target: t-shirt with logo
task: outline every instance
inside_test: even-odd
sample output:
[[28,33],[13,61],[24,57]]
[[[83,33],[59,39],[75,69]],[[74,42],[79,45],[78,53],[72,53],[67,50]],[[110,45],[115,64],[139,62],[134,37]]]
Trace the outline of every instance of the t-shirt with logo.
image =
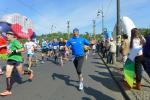
[[47,43],[48,42],[44,41],[42,43],[42,49],[47,49],[48,47]]
[[65,51],[65,50],[64,46],[67,44],[64,42],[59,42],[59,50],[61,51]]
[[34,48],[37,46],[34,42],[30,41],[31,42],[26,42],[24,45],[24,46],[27,50],[27,54],[34,54]]
[[[12,51],[17,50],[23,48],[23,47],[17,39],[12,40],[14,41],[10,41],[9,45],[7,46],[8,50],[9,52],[9,50]],[[7,60],[8,59],[9,60],[14,60],[20,62],[24,61],[23,60],[22,57],[21,52],[16,52],[18,53],[14,53],[8,54]]]
[[76,36],[73,37],[67,41],[66,45],[67,47],[71,46],[72,52],[73,55],[77,57],[82,56],[84,56],[85,55],[84,50],[84,45],[89,45],[90,44],[89,41],[86,40],[86,39],[78,37],[79,36],[75,37]]

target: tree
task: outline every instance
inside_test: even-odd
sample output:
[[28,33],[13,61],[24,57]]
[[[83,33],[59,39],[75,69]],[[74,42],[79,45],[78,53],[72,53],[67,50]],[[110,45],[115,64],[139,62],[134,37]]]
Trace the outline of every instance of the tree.
[[146,37],[149,33],[150,35],[150,29],[148,28],[140,28],[139,30],[141,34],[145,36]]

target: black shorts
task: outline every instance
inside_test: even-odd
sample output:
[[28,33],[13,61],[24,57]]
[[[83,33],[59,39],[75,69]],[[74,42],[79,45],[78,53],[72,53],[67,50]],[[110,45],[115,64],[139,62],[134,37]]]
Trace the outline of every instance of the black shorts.
[[52,51],[53,50],[49,48],[48,51]]
[[13,60],[7,60],[7,65],[11,65],[16,66],[20,65],[22,62],[20,62]]
[[65,51],[59,51],[59,56],[63,56],[64,58],[65,54]]
[[47,53],[48,52],[48,48],[44,49],[42,49],[42,53]]
[[59,53],[59,49],[53,49],[54,54]]
[[74,61],[73,62],[74,64],[78,75],[82,74],[82,69],[84,58],[84,56],[79,56],[81,57],[75,57]]

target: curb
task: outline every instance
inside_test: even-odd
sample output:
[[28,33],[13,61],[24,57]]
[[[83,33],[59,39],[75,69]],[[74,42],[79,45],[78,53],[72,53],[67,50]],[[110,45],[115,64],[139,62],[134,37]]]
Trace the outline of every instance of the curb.
[[108,70],[112,78],[115,82],[120,90],[125,100],[131,100],[121,85],[114,76],[109,67],[104,60],[100,54],[98,52],[98,54],[102,60],[104,64]]

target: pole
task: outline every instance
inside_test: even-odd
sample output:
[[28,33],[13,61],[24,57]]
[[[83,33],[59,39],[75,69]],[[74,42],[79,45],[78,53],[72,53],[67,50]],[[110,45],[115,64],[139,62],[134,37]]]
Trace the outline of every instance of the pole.
[[67,21],[67,26],[68,38],[67,36],[68,40],[70,36],[70,21]]
[[104,31],[104,16],[103,7],[102,10],[98,10],[97,16],[99,16],[101,13],[102,21],[102,27],[101,25],[102,35]]
[[101,11],[102,17],[102,35],[104,31],[104,17],[103,6],[102,7],[102,13]]
[[118,39],[119,41],[118,36],[120,33],[120,0],[117,0],[117,19],[116,32],[116,37],[117,47],[116,56],[119,57],[119,42]]
[[93,21],[93,30],[94,40],[96,37],[96,28],[95,30],[96,24],[95,25],[96,21],[94,19]]

